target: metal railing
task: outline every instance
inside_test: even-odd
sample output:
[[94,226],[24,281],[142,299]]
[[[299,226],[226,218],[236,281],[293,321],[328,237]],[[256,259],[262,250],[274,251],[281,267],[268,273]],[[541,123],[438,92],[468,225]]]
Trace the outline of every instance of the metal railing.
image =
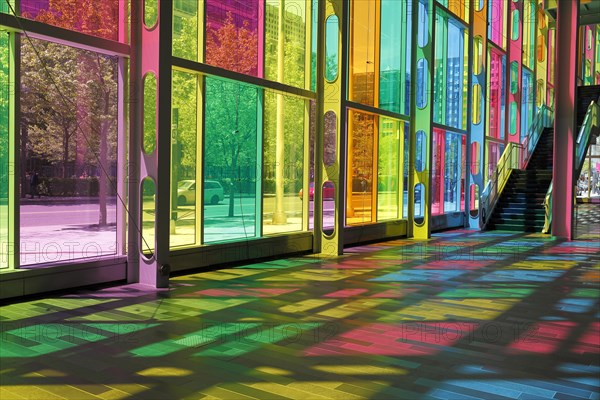
[[523,144],[513,143],[508,144],[499,160],[497,165],[488,180],[481,196],[481,205],[482,227],[485,228],[492,214],[501,193],[508,180],[513,169],[525,169],[544,129],[553,125],[553,113],[551,109],[544,105],[538,111],[529,129]]
[[[588,108],[581,127],[578,134],[575,146],[576,146],[575,165],[575,176],[578,177],[581,171],[592,133],[596,129],[600,129],[600,107],[597,103],[593,101]],[[553,184],[551,183],[544,200],[545,216],[545,224],[542,233],[549,233],[552,220],[552,196]]]

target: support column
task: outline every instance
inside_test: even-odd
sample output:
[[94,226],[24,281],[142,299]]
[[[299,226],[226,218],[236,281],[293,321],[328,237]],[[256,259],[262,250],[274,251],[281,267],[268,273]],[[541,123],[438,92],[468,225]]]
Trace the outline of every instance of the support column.
[[[343,253],[343,239],[345,194],[344,189],[345,185],[346,141],[346,110],[341,106],[346,94],[346,80],[347,28],[348,2],[343,0],[319,1],[318,20],[317,53],[317,91],[318,95],[317,104],[317,125],[315,141],[314,213],[314,238],[313,251],[328,256],[336,256]],[[332,181],[335,187],[333,231],[323,231],[323,219],[322,184],[326,181]],[[335,152],[335,160],[331,163],[326,164],[324,158],[324,140],[326,125],[328,129],[335,125],[335,135],[336,139]],[[330,50],[337,55],[335,77],[330,74],[326,80],[326,55]],[[337,34],[337,49],[326,49],[326,46],[335,46],[335,41],[330,35]],[[332,123],[333,118],[325,119],[328,112],[335,116],[335,124]]]
[[574,144],[576,132],[576,101],[576,85],[577,73],[576,69],[579,1],[559,1],[557,10],[556,55],[555,102],[553,183],[552,204],[552,235],[572,240],[572,224],[573,194]]
[[[172,3],[166,0],[158,0],[158,16],[155,26],[146,26],[144,15],[144,2],[131,2],[132,15],[131,46],[133,50],[131,60],[131,105],[130,128],[129,193],[129,207],[132,220],[129,225],[128,282],[138,282],[159,288],[168,287],[169,279],[170,209],[170,196],[171,116]],[[146,147],[144,141],[151,138],[144,138],[144,97],[151,95],[144,92],[144,79],[152,74],[156,77],[156,104],[147,108],[147,112],[155,111],[156,115],[155,122],[154,143]],[[152,236],[142,237],[143,232],[149,233],[152,228],[143,229],[143,183],[145,178],[150,178],[155,182],[154,243],[147,243]]]

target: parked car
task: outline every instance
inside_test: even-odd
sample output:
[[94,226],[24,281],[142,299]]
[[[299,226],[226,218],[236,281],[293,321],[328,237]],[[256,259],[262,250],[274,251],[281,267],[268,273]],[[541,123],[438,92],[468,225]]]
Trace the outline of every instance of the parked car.
[[[178,205],[191,205],[195,204],[196,194],[196,184],[195,180],[183,180],[179,181],[177,193],[178,199]],[[211,180],[206,180],[204,183],[204,203],[217,204],[224,199],[224,189],[220,182]]]
[[[330,181],[326,181],[323,185],[323,199],[334,199],[335,193],[335,188],[334,183]],[[309,200],[312,201],[314,200],[314,182],[310,182],[309,187]],[[303,197],[303,191],[301,188],[298,194],[301,200]]]

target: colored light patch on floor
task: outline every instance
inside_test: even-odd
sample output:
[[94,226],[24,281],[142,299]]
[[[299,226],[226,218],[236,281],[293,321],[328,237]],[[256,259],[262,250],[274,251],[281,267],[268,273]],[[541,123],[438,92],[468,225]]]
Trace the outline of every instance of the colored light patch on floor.
[[236,267],[236,269],[285,269],[290,268],[301,267],[308,264],[319,262],[319,260],[309,258],[303,259],[292,259],[286,259],[276,260],[253,264]]
[[217,344],[199,352],[193,354],[193,356],[202,357],[202,356],[223,358],[228,359],[249,353],[261,348],[266,344],[272,344],[282,342],[282,346],[287,346],[291,344],[305,344],[314,342],[317,334],[313,332],[323,324],[312,322],[310,323],[294,323],[275,325],[262,325],[255,327],[250,327],[233,335],[226,337]]
[[347,375],[372,375],[376,376],[381,375],[404,375],[410,372],[409,370],[390,366],[386,367],[381,367],[365,364],[363,365],[319,365],[312,367],[317,371],[334,374]]
[[89,321],[117,320],[126,321],[170,321],[183,319],[198,316],[203,314],[241,305],[256,300],[251,298],[229,299],[204,299],[192,298],[188,299],[176,298],[172,298],[121,307],[111,311],[103,311],[83,316],[69,318],[70,321],[80,321],[84,320]]
[[575,253],[573,254],[582,253],[591,253],[595,254],[599,251],[597,248],[587,247],[581,247],[571,246],[567,247],[565,246],[563,247],[553,247],[542,251],[543,253],[548,254],[554,254]]
[[228,337],[235,336],[239,333],[260,326],[260,323],[214,323],[209,322],[201,324],[204,326],[202,329],[188,333],[184,335],[177,335],[170,339],[136,348],[129,351],[129,354],[140,357],[160,357],[189,348],[197,348],[215,342],[222,340]]
[[585,355],[585,354],[596,355],[600,354],[600,322],[593,322],[588,326],[586,330],[581,336],[578,340],[576,345],[572,348],[572,353],[575,353]]
[[560,299],[558,303],[554,307],[556,310],[561,311],[573,313],[583,313],[591,311],[595,308],[597,303],[597,299],[587,298],[568,298],[566,299]]
[[321,266],[324,269],[377,269],[386,268],[395,265],[400,265],[409,261],[404,260],[391,260],[388,258],[385,260],[389,262],[383,262],[379,260],[375,261],[371,260],[349,260],[337,263],[327,263]]
[[522,298],[528,296],[534,291],[533,289],[503,288],[478,289],[474,288],[463,288],[459,289],[453,289],[445,291],[437,295],[440,297],[445,298]]
[[505,281],[518,282],[550,282],[560,277],[565,271],[555,271],[519,270],[503,270],[501,271],[495,271],[485,275],[476,279],[476,281],[493,282],[501,282]]
[[460,276],[464,274],[464,271],[448,270],[407,270],[405,271],[394,272],[375,278],[369,279],[369,281],[380,282],[420,282],[425,281],[429,282],[438,281],[446,281]]
[[427,379],[421,379],[420,383],[435,388],[426,393],[428,398],[455,400],[460,399],[486,399],[491,398],[514,399],[569,399],[578,398],[591,399],[595,397],[596,389],[589,385],[583,385],[579,388],[574,387],[563,380],[557,379],[544,380],[530,379],[481,379],[445,380],[441,382],[437,382]]
[[600,298],[600,289],[586,288],[577,288],[570,293],[574,297],[578,297],[593,298],[595,299]]
[[399,287],[399,288],[390,289],[371,295],[372,298],[396,298],[398,299],[408,295],[417,291],[418,289],[403,288]]
[[120,300],[118,299],[45,299],[22,303],[6,305],[2,307],[0,315],[0,321],[14,321],[41,316],[47,316],[53,312],[68,311],[79,309],[92,308],[103,304],[107,304]]
[[507,348],[507,352],[511,354],[526,353],[550,354],[556,351],[569,334],[575,325],[575,322],[565,321],[558,321],[554,322],[541,322],[534,324],[520,334]]
[[361,275],[373,271],[372,269],[356,269],[344,270],[322,269],[306,269],[301,271],[285,273],[264,278],[260,278],[257,280],[266,282],[277,281],[291,281],[295,282],[302,281],[338,281]]
[[577,265],[577,262],[573,261],[521,261],[509,265],[503,268],[508,269],[533,270],[563,270],[570,269]]
[[364,289],[357,288],[353,289],[344,289],[329,293],[323,296],[323,297],[330,298],[345,298],[357,296],[362,295],[368,292],[368,289]]
[[494,319],[510,308],[520,300],[518,299],[478,299],[463,299],[459,300],[445,299],[435,299],[425,300],[411,306],[399,309],[378,319],[378,321],[385,322],[416,321],[443,321],[455,319],[478,320],[482,321]]
[[589,271],[585,271],[576,279],[580,282],[585,283],[599,283],[600,281],[600,271],[592,270],[587,270]]
[[575,255],[542,255],[528,256],[525,260],[537,260],[558,261],[564,260],[567,261],[585,261],[589,259],[589,256]]
[[265,288],[246,288],[244,289],[208,289],[183,295],[182,297],[198,297],[202,296],[213,297],[255,297],[264,298],[275,297],[280,295],[294,292],[299,289],[287,289]]
[[325,310],[318,312],[318,315],[326,317],[340,319],[349,317],[363,311],[380,306],[390,300],[388,299],[359,299]]
[[305,350],[305,355],[312,356],[321,356],[334,352],[347,355],[359,353],[392,356],[421,356],[437,354],[469,334],[473,327],[469,323],[456,324],[422,323],[416,324],[408,323],[399,325],[383,324],[373,324],[346,332],[322,343]]
[[301,313],[309,311],[335,302],[337,300],[313,299],[307,299],[309,300],[304,300],[287,305],[279,307],[279,311],[287,313]]
[[238,268],[233,269],[223,269],[223,270],[194,274],[176,278],[175,281],[203,280],[225,281],[237,279],[250,277],[254,275],[261,274],[266,272],[270,272],[270,269],[263,269],[257,270]]
[[425,264],[414,267],[417,269],[442,269],[446,268],[451,269],[462,269],[467,270],[478,269],[492,264],[496,261],[489,260],[485,261],[471,261],[465,260],[459,261],[451,259],[449,260],[442,260],[432,261]]
[[42,356],[83,345],[106,340],[114,341],[122,339],[125,334],[129,334],[155,326],[154,324],[127,324],[128,326],[121,324],[70,324],[50,323],[48,324],[39,324],[4,330],[8,326],[4,326],[0,343],[0,358],[29,358]]

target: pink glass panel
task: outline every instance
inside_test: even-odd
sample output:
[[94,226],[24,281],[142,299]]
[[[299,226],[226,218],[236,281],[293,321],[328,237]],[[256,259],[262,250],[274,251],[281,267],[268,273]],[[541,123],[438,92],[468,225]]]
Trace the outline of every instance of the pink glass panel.
[[259,19],[259,0],[206,0],[206,54],[205,58],[207,63],[216,66],[229,70],[249,75],[258,76],[262,68],[262,51],[259,52],[259,42],[262,44]]
[[63,28],[80,32],[102,38],[113,40],[118,40],[119,36],[119,0],[21,0],[21,14],[23,17]]

